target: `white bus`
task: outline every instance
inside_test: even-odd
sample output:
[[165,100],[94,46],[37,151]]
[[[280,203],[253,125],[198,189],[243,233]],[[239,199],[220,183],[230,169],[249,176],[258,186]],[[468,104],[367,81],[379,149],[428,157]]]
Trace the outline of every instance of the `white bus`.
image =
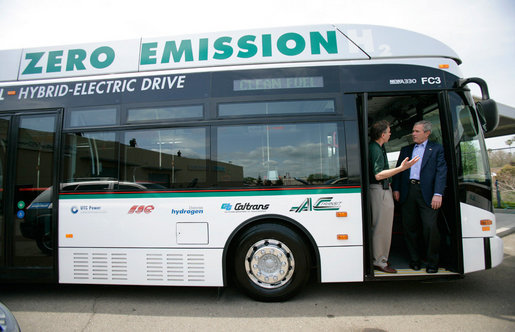
[[[497,127],[497,110],[482,79],[461,79],[458,55],[441,42],[418,33],[387,27],[363,25],[321,25],[172,37],[150,38],[80,45],[0,51],[0,179],[1,183],[0,280],[93,284],[192,286],[218,287],[235,284],[255,300],[282,301],[296,294],[311,278],[321,283],[354,282],[382,279],[457,276],[498,266],[503,260],[503,243],[496,235],[491,193],[492,185],[483,134]],[[412,124],[423,119],[433,122],[432,140],[443,144],[448,167],[447,186],[439,219],[442,242],[438,274],[410,270],[403,238],[400,210],[397,206],[389,259],[399,272],[391,275],[374,270],[371,259],[367,126],[379,118],[390,121],[392,136],[386,146],[390,161],[394,163],[400,149],[410,143]],[[467,87],[469,82],[481,86],[482,101],[475,105]]]

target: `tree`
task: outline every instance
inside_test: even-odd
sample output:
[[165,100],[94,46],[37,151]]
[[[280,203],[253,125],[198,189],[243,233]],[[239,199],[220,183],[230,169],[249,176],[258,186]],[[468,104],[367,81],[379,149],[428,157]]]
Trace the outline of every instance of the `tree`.
[[488,153],[491,168],[492,167],[501,167],[507,165],[509,165],[511,161],[511,155],[508,153],[504,151],[500,150],[493,151],[489,150]]
[[478,167],[477,152],[475,147],[473,143],[469,142],[460,142],[461,155],[463,171],[464,174],[478,174]]
[[510,147],[509,152],[510,150],[510,156],[511,154],[511,146],[513,142],[514,144],[515,140],[515,136],[511,137],[513,138],[507,140],[505,143]]
[[497,175],[496,178],[498,182],[499,188],[500,191],[511,196],[511,195],[515,194],[515,166],[507,165],[505,165]]

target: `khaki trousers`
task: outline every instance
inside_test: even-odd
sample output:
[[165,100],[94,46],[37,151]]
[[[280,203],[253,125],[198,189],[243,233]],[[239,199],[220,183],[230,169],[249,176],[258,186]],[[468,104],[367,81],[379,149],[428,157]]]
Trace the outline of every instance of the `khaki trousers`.
[[382,184],[370,184],[370,196],[372,215],[373,258],[375,266],[383,267],[387,265],[391,242],[394,211],[394,202],[391,188],[384,190]]

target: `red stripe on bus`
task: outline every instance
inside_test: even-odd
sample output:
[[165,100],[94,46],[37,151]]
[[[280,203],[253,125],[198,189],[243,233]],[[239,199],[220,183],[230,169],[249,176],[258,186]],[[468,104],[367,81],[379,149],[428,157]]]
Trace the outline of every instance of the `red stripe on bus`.
[[44,191],[48,189],[48,187],[44,188],[19,188],[18,191],[26,192],[33,191]]

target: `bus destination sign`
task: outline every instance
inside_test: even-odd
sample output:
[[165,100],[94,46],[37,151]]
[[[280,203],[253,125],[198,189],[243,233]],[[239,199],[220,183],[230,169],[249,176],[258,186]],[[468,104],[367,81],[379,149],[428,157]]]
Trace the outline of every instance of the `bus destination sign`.
[[271,90],[278,89],[291,89],[314,88],[324,88],[323,76],[313,76],[311,77],[287,77],[271,78],[249,79],[233,80],[233,90],[236,91]]

